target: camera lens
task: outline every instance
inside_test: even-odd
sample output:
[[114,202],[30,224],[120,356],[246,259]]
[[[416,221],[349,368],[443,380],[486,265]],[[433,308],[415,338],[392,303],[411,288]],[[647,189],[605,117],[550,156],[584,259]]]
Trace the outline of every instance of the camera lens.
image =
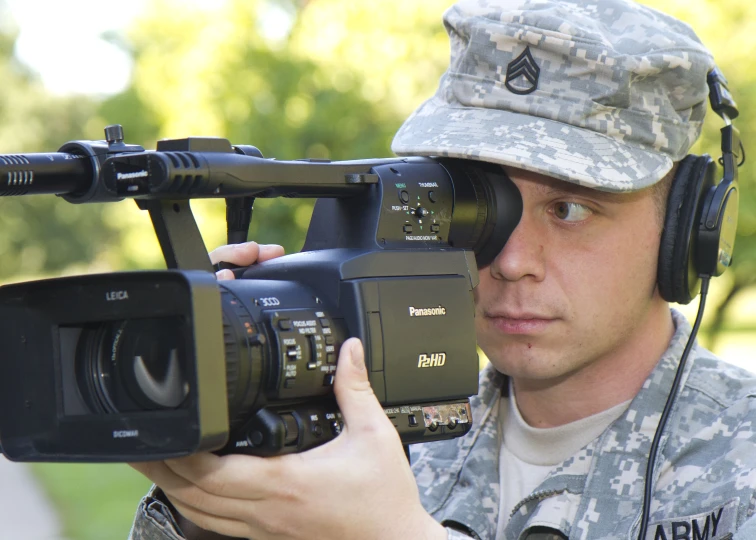
[[182,317],[167,317],[129,320],[104,323],[81,333],[77,355],[77,377],[80,391],[88,404],[95,412],[115,414],[128,411],[174,409],[180,407],[189,393],[185,340],[184,322]]

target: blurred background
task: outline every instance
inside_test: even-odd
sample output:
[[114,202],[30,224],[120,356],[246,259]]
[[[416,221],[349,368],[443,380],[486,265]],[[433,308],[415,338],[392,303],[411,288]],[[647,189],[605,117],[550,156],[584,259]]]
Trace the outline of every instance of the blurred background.
[[[157,139],[207,135],[229,138],[233,144],[255,144],[266,157],[343,159],[390,156],[390,139],[405,117],[433,92],[448,60],[448,41],[440,19],[450,0],[384,0],[375,3],[344,0],[67,0],[0,0],[0,153],[54,151],[71,139],[102,139],[107,124],[123,124],[126,141],[154,149]],[[148,218],[130,201],[106,205],[72,205],[53,197],[0,199],[0,283],[74,274],[165,267]],[[136,505],[150,484],[125,465],[18,465],[0,461],[0,538],[89,540],[127,537]],[[700,341],[729,360],[756,372],[756,163],[741,170],[741,206],[733,270],[714,281]],[[756,156],[756,71],[752,56],[756,48],[756,3],[731,0],[650,0],[645,3],[690,23],[714,54],[742,111],[737,123],[746,147]],[[282,243],[289,253],[301,249],[312,208],[311,200],[258,199],[250,237],[265,243]],[[208,250],[225,242],[224,202],[195,201],[192,205]],[[692,152],[718,154],[719,118],[710,113],[703,138]],[[696,302],[683,310],[692,319]]]

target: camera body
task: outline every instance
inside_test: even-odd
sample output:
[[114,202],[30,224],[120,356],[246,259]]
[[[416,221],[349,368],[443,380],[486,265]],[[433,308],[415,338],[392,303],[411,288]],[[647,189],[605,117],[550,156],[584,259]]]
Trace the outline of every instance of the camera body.
[[[5,351],[0,367],[0,440],[5,456],[18,461],[131,461],[164,459],[204,451],[274,455],[305,450],[337,437],[344,425],[332,391],[340,347],[349,336],[362,339],[371,386],[405,444],[458,437],[471,429],[469,397],[477,393],[478,363],[475,338],[473,288],[477,285],[477,265],[490,262],[516,226],[522,210],[519,192],[499,167],[453,159],[405,158],[348,162],[278,162],[264,159],[249,149],[209,139],[164,140],[153,153],[109,143],[110,154],[79,152],[66,159],[89,160],[90,166],[75,165],[97,185],[66,193],[71,202],[96,202],[131,197],[149,211],[170,270],[69,277],[0,287],[0,339]],[[188,199],[202,197],[238,198],[282,195],[318,197],[302,252],[234,270],[237,280],[217,282],[200,255],[207,257],[189,210]],[[63,146],[68,153],[84,143]]]

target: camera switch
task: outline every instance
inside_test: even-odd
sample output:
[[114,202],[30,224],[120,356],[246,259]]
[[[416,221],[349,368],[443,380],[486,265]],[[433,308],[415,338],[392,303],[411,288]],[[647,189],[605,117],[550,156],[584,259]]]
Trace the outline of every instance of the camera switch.
[[289,413],[285,413],[280,415],[284,425],[285,434],[284,443],[286,447],[297,443],[299,435],[299,427],[297,422],[293,415]]
[[287,359],[291,362],[296,362],[296,361],[298,357],[297,346],[293,345],[295,346],[287,346],[287,350],[286,353]]
[[342,432],[343,428],[343,423],[335,420],[330,423],[330,426],[331,432],[333,436],[337,436]]
[[324,375],[323,386],[327,387],[332,386],[333,386],[334,380],[334,374],[329,374]]
[[412,427],[416,427],[418,426],[418,422],[416,416],[413,414],[409,414],[408,417],[409,426]]

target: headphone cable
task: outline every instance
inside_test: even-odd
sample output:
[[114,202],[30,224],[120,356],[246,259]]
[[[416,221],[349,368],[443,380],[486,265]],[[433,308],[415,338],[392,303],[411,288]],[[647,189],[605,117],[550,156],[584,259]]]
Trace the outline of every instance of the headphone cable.
[[689,337],[678,366],[674,380],[653,439],[646,468],[643,502],[638,540],[644,540],[648,526],[651,500],[653,493],[653,474],[654,466],[657,456],[662,435],[679,390],[688,356],[693,345],[701,323],[708,291],[710,276],[701,276],[702,280],[701,285],[699,305],[697,315]]

